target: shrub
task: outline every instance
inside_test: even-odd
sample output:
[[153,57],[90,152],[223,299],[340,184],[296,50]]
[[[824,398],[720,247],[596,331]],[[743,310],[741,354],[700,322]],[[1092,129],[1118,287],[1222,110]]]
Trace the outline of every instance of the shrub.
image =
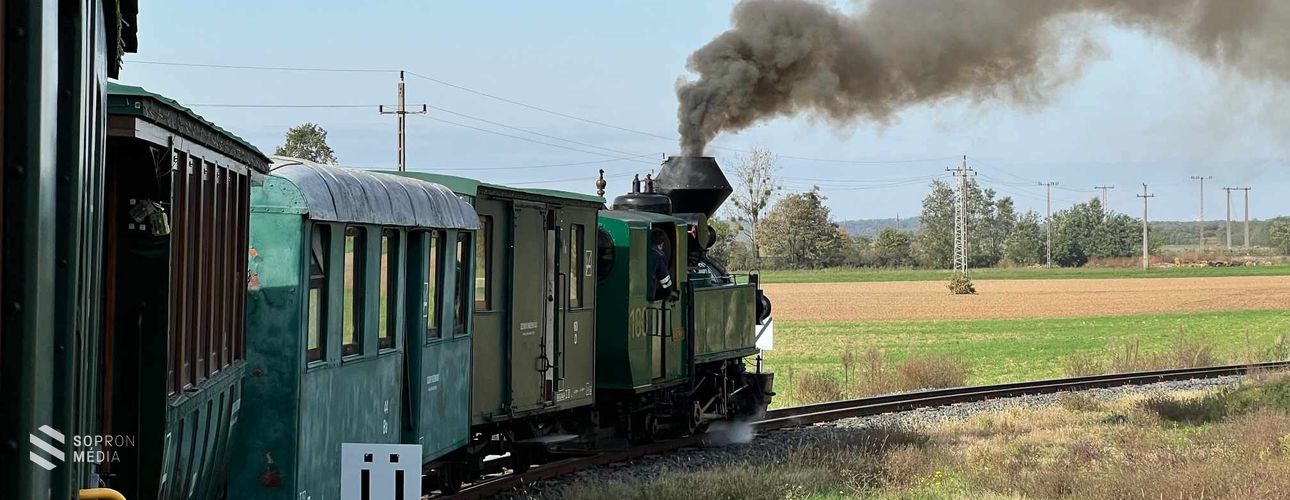
[[1068,356],[1064,365],[1064,374],[1068,377],[1077,377],[1104,374],[1106,369],[1104,363],[1091,353],[1078,352]]
[[842,385],[836,378],[825,373],[803,372],[795,381],[794,395],[797,404],[806,404],[842,400],[844,396]]
[[899,378],[899,389],[904,390],[931,388],[956,387],[965,385],[970,374],[970,367],[961,359],[944,356],[927,356],[912,356],[897,364],[896,371]]
[[948,287],[952,294],[977,294],[973,283],[967,275],[963,273],[955,273],[951,278]]

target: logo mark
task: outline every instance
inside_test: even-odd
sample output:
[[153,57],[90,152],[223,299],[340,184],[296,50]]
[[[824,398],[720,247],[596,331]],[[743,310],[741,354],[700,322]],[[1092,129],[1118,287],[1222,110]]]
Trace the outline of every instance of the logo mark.
[[[59,448],[36,434],[29,434],[31,444],[37,448],[45,452],[53,458],[61,462],[65,460],[65,455]],[[29,457],[32,462],[48,471],[52,471],[57,465],[39,454],[34,449],[29,452]],[[65,442],[65,438],[63,434],[47,425],[42,425],[38,430],[46,436],[61,445]]]

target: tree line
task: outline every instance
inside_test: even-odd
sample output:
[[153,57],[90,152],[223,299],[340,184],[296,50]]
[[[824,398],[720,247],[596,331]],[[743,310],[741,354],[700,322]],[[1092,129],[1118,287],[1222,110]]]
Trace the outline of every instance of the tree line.
[[[910,232],[887,227],[873,237],[848,235],[832,216],[824,195],[817,189],[780,195],[782,187],[775,179],[774,155],[758,150],[753,156],[737,158],[732,169],[737,185],[734,209],[712,223],[720,237],[712,251],[735,269],[814,269],[840,266],[950,268],[953,261],[956,190],[941,180],[933,181],[923,201],[919,228]],[[972,180],[967,183],[966,243],[969,266],[978,268],[1004,265],[1027,266],[1044,264],[1048,261],[1047,226],[1042,216],[1034,211],[1018,213],[1014,201]],[[1125,214],[1111,213],[1095,198],[1052,214],[1052,265],[1067,267],[1084,266],[1090,259],[1139,256],[1142,250],[1141,220]],[[1166,242],[1160,235],[1150,234],[1148,251],[1156,254]],[[750,179],[757,188],[747,189]]]

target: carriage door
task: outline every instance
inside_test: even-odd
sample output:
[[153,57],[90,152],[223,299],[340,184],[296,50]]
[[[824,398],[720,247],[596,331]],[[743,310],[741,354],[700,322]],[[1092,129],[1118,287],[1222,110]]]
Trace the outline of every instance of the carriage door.
[[549,361],[550,368],[543,372],[544,384],[543,401],[554,401],[554,396],[558,388],[556,382],[556,372],[560,370],[558,342],[556,333],[557,329],[557,322],[556,299],[559,295],[558,290],[558,252],[560,244],[560,236],[555,220],[555,211],[551,210],[547,213],[544,280],[546,284],[544,296],[544,333],[542,345],[542,356]]
[[545,206],[514,202],[512,262],[510,350],[512,405],[515,410],[520,411],[541,407],[549,400],[547,379],[552,368],[552,360],[544,351],[546,343],[547,306],[549,293],[548,242]]

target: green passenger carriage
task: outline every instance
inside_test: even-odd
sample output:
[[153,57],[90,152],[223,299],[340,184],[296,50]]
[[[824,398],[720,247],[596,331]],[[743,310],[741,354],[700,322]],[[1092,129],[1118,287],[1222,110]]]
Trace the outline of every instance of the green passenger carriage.
[[604,205],[601,197],[550,190],[517,188],[484,183],[460,177],[405,171],[406,176],[446,185],[473,204],[480,221],[476,239],[472,403],[472,421],[476,440],[458,456],[473,471],[485,454],[512,452],[515,462],[522,468],[538,450],[587,430],[594,393],[596,362],[596,296],[593,259],[596,240],[596,212]]
[[472,207],[443,186],[409,178],[329,166],[296,159],[276,157],[272,174],[253,192],[249,282],[246,399],[255,403],[244,408],[229,486],[230,498],[329,498],[339,491],[340,447],[342,443],[420,443],[427,462],[463,445],[469,437],[470,357],[474,233],[479,221]]
[[109,83],[104,225],[104,280],[108,298],[105,303],[103,337],[105,377],[99,382],[104,402],[101,418],[102,434],[134,437],[134,445],[112,448],[99,473],[109,478],[111,486],[135,498],[219,498],[228,464],[228,450],[242,402],[243,355],[248,216],[252,184],[261,182],[270,160],[245,141],[208,122],[172,100],[137,87]]

